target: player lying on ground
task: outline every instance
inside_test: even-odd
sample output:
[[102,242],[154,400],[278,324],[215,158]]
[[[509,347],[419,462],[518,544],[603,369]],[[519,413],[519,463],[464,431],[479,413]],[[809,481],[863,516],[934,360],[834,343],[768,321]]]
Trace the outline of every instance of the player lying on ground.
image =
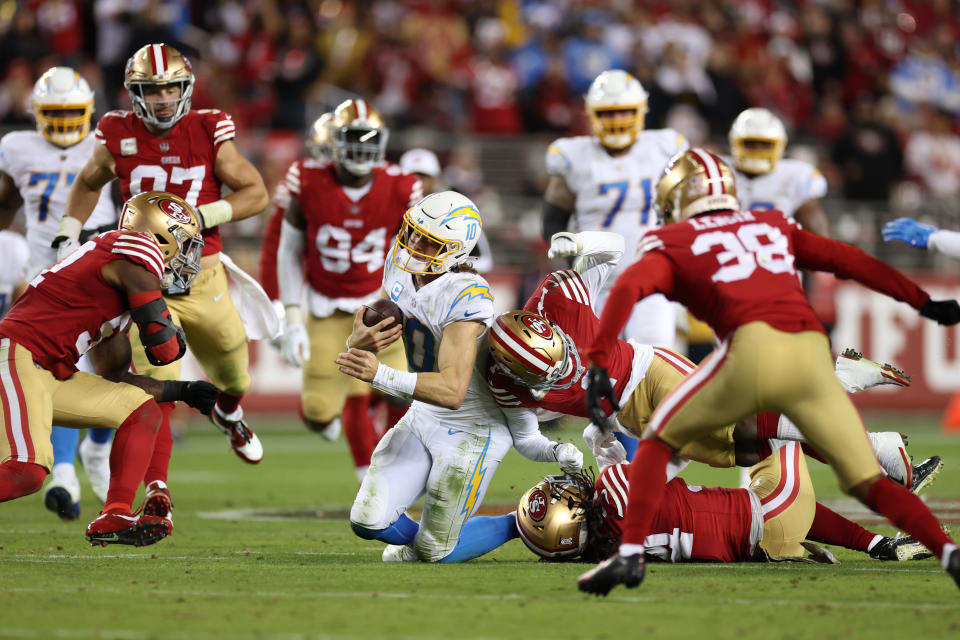
[[[341,372],[370,383],[384,393],[414,399],[409,411],[378,443],[350,514],[351,526],[358,536],[394,544],[404,558],[433,562],[450,562],[466,551],[457,544],[464,524],[480,505],[495,471],[512,445],[532,461],[559,462],[564,471],[580,469],[583,454],[572,444],[551,442],[540,433],[535,420],[513,420],[513,412],[497,406],[478,371],[479,347],[494,316],[493,299],[486,281],[469,267],[468,257],[482,230],[482,219],[475,205],[463,195],[448,191],[429,195],[405,213],[404,223],[385,264],[383,288],[404,314],[403,335],[410,371],[400,371],[378,361],[375,352],[400,337],[397,328],[365,327],[359,322],[347,342],[352,348],[336,357]],[[425,494],[425,504],[419,526],[405,515],[405,511]]]
[[[487,379],[494,397],[502,408],[537,410],[582,417],[587,417],[584,370],[579,352],[592,342],[600,325],[592,304],[623,253],[623,240],[616,234],[604,232],[561,233],[556,234],[551,244],[550,257],[578,256],[574,268],[549,274],[525,303],[524,310],[501,314],[491,328]],[[622,409],[615,414],[609,405],[604,420],[611,419],[633,436],[640,436],[657,406],[696,368],[688,359],[670,350],[618,340],[611,352],[609,371]],[[727,427],[720,433],[691,442],[678,455],[719,467],[751,466],[771,452],[765,441],[772,438],[803,441],[803,436],[790,422],[748,419]],[[915,466],[909,465],[902,438],[894,432],[869,435],[886,474],[915,491],[933,479],[941,467],[939,456]],[[909,385],[909,379],[890,365],[879,366],[856,353],[837,358],[837,376],[850,392],[882,384]],[[605,447],[614,446],[614,437],[599,439],[597,429],[588,427],[583,434],[602,467]]]
[[[170,519],[147,515],[131,515],[131,506],[150,459],[161,418],[158,402],[183,401],[209,415],[219,394],[214,386],[205,382],[161,381],[128,372],[132,351],[127,335],[131,320],[137,324],[146,355],[154,364],[165,364],[181,358],[186,348],[182,330],[173,324],[160,292],[162,276],[187,286],[198,273],[202,244],[196,211],[182,199],[159,191],[135,196],[124,205],[119,230],[106,232],[85,243],[67,258],[37,275],[0,324],[0,393],[3,397],[0,434],[0,502],[39,491],[52,463],[50,432],[52,422],[69,427],[107,426],[117,430],[110,458],[111,475],[106,503],[100,515],[87,527],[86,536],[91,543],[153,544],[173,531]],[[99,376],[76,370],[76,361],[87,351]]]
[[797,277],[796,268],[827,271],[850,278],[906,303],[943,325],[960,323],[960,305],[955,301],[936,301],[901,273],[857,248],[807,232],[778,210],[741,212],[730,167],[705,150],[695,149],[675,157],[657,184],[657,208],[668,224],[643,236],[637,260],[617,281],[610,296],[623,301],[624,307],[606,307],[596,339],[589,352],[592,365],[588,378],[588,408],[603,421],[605,402],[616,408],[618,399],[606,369],[630,301],[658,292],[682,304],[712,327],[722,343],[698,370],[685,379],[655,411],[630,468],[630,500],[624,521],[622,542],[617,553],[577,579],[580,590],[606,595],[617,583],[636,588],[644,578],[644,542],[665,492],[667,464],[682,446],[763,410],[784,413],[833,467],[842,488],[929,548],[960,587],[960,552],[925,504],[903,487],[883,476],[859,415],[832,372],[829,343],[804,294]]

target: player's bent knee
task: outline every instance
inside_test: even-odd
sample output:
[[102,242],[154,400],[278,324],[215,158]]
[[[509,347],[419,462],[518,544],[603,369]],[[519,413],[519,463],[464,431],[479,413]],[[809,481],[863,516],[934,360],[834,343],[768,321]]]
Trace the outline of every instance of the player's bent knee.
[[355,522],[351,521],[351,528],[358,537],[368,540],[380,540],[385,529],[375,529],[369,528]]
[[35,493],[40,490],[47,475],[47,469],[38,464],[8,460],[0,465],[0,501],[10,500]]

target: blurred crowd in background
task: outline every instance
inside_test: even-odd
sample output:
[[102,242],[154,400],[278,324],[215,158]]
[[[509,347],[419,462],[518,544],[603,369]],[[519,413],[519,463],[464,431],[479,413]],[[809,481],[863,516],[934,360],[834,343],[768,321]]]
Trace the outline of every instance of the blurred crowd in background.
[[[437,152],[444,166],[443,183],[475,199],[485,214],[500,264],[528,267],[539,232],[539,200],[545,184],[542,153],[554,137],[587,132],[582,96],[592,79],[605,68],[625,68],[637,76],[650,93],[647,128],[674,127],[695,143],[727,152],[726,133],[735,115],[748,106],[766,106],[782,117],[791,135],[787,153],[815,163],[828,178],[832,197],[826,204],[838,237],[877,250],[876,218],[896,213],[929,217],[942,226],[957,228],[956,200],[960,195],[960,3],[949,0],[599,0],[576,2],[568,0],[216,0],[0,0],[0,131],[32,126],[28,97],[34,81],[50,65],[76,66],[97,91],[97,112],[130,106],[122,85],[124,62],[141,44],[164,41],[190,55],[196,77],[194,108],[216,107],[231,113],[238,125],[238,145],[261,170],[271,191],[298,153],[304,133],[312,120],[347,97],[364,96],[380,110],[390,126],[389,158],[394,160],[408,147],[425,146]],[[253,244],[263,220],[234,226]]]

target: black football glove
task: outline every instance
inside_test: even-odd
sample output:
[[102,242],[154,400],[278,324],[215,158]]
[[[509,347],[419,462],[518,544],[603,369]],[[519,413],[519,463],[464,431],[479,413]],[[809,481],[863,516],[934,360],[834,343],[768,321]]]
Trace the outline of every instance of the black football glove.
[[592,365],[589,370],[587,376],[588,383],[586,396],[587,400],[587,411],[592,423],[605,432],[612,430],[613,426],[603,407],[603,400],[607,400],[612,407],[613,411],[619,411],[620,407],[615,396],[614,389],[606,369],[596,365]]
[[204,381],[191,381],[187,382],[175,381],[165,381],[161,401],[181,401],[194,408],[205,415],[210,415],[219,397],[219,390],[211,383]]
[[953,325],[960,322],[960,306],[956,300],[942,300],[940,301],[928,300],[919,311],[922,316],[934,320],[941,325]]

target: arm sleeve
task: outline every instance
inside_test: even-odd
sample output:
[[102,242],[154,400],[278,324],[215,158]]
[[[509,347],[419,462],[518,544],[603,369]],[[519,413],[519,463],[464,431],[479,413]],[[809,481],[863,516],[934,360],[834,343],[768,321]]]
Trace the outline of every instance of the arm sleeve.
[[938,230],[930,235],[928,242],[928,248],[937,250],[947,256],[956,259],[960,259],[960,232],[944,230]]
[[841,278],[854,280],[872,289],[918,309],[931,298],[929,294],[897,270],[876,258],[851,245],[817,235],[795,227],[791,231],[798,264],[802,268],[831,272]]
[[[280,206],[279,197],[275,197],[272,214],[268,222],[263,240],[260,257],[260,281],[270,300],[279,300],[278,274],[277,267],[279,245],[282,226],[284,221],[285,207]],[[277,191],[283,188],[282,182]]]
[[606,367],[609,353],[612,349],[633,308],[633,303],[656,292],[667,294],[672,293],[672,267],[669,261],[662,253],[654,252],[645,255],[620,275],[609,294],[608,299],[617,301],[617,304],[606,304],[600,322],[600,327],[593,345],[589,348],[588,355],[591,362],[600,366]]
[[281,302],[285,305],[300,305],[301,297],[304,280],[304,271],[302,257],[305,240],[305,233],[283,219],[280,235],[277,262],[278,288]]
[[516,408],[500,407],[507,419],[507,424],[512,434],[514,446],[524,457],[536,462],[556,462],[556,456],[554,450],[555,443],[544,436],[540,431],[536,414],[533,410],[526,408]]
[[591,301],[596,300],[597,295],[601,290],[624,254],[624,237],[617,233],[594,231],[587,231],[576,234],[582,245],[581,254],[574,266],[588,290]]

